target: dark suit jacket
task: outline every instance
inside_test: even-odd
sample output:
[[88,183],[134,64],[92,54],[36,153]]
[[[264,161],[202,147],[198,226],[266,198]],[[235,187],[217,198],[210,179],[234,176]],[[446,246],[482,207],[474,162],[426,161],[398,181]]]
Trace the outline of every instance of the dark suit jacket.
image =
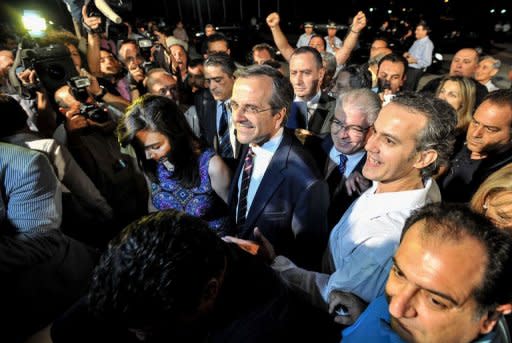
[[[195,98],[195,104],[199,122],[201,138],[218,153],[219,141],[217,133],[216,114],[217,108],[217,104],[209,89],[204,89],[197,92]],[[234,152],[235,156],[234,158],[225,158],[223,159],[233,172],[238,163],[238,159],[240,146],[237,142]]]
[[[348,196],[345,184],[346,178],[341,176],[333,175],[338,172],[336,169],[328,170],[329,157],[329,153],[333,145],[332,136],[327,134],[324,138],[312,136],[308,137],[305,142],[305,148],[310,152],[314,159],[318,168],[321,172],[329,187],[330,200],[330,204],[328,212],[328,220],[329,228],[332,229],[338,222],[344,213],[352,203],[355,200],[359,197],[358,193]],[[351,173],[357,172],[361,173],[366,159],[366,153]],[[335,183],[330,181],[335,178]]]
[[330,96],[326,93],[322,92],[318,104],[318,106],[313,115],[310,119],[307,126],[305,121],[307,116],[303,109],[295,102],[292,105],[289,117],[286,124],[286,127],[292,129],[300,128],[305,129],[308,127],[310,131],[316,134],[324,134],[330,132],[330,119],[333,117],[336,103],[336,99]]
[[[292,133],[285,129],[282,141],[269,164],[247,215],[246,223],[242,228],[238,228],[236,233],[240,238],[254,240],[253,231],[257,226],[274,246],[276,253],[288,257],[301,267],[319,269],[321,259],[328,237],[327,217],[328,201],[328,187],[323,180],[312,159]],[[241,160],[234,175],[230,191],[229,200],[232,221],[235,222],[238,197],[238,182],[248,148],[244,146],[241,155]]]

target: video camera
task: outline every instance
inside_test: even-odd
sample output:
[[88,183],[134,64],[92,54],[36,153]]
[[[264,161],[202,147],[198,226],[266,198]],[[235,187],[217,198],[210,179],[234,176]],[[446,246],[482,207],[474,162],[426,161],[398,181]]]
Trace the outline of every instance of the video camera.
[[97,33],[107,32],[107,38],[115,41],[127,39],[128,35],[128,28],[122,24],[122,18],[116,13],[128,12],[132,11],[132,0],[86,0],[85,7],[86,5],[86,12],[88,17],[98,17],[102,18],[102,24],[98,28],[90,31]]
[[67,81],[67,83],[70,87],[73,95],[81,104],[80,107],[80,112],[79,114],[93,121],[100,123],[104,123],[110,120],[108,111],[104,108],[94,103],[89,105],[86,101],[90,98],[87,89],[90,85],[90,80],[86,77],[76,76]]
[[21,57],[22,69],[34,69],[43,87],[51,94],[67,83],[65,82],[78,74],[70,55],[68,48],[61,44],[54,44],[45,47],[41,47],[22,49],[20,53]]

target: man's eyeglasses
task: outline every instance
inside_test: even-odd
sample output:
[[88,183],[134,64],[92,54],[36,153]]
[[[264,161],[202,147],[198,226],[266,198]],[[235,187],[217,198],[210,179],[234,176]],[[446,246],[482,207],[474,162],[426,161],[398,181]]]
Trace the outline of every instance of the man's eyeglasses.
[[338,120],[336,119],[331,119],[331,133],[336,134],[343,130],[354,135],[362,135],[368,131],[370,127],[363,128],[363,127],[356,125],[345,125]]
[[159,89],[158,94],[159,92],[159,95],[165,96],[169,94],[170,95],[175,95],[177,91],[177,87],[175,86],[166,86],[168,87],[163,87]]
[[235,102],[232,101],[226,104],[226,105],[228,109],[229,109],[231,113],[238,112],[239,110],[244,114],[250,114],[252,115],[266,111],[275,109],[272,107],[267,108],[263,109],[260,109],[259,107],[252,105],[247,105],[241,106]]

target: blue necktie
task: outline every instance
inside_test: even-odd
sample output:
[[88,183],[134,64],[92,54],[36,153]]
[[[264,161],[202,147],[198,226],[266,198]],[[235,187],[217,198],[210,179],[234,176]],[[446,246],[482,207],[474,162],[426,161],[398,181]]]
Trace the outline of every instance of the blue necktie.
[[218,133],[220,141],[219,142],[219,152],[221,157],[228,158],[233,158],[233,152],[230,140],[228,120],[228,115],[225,102],[222,102],[221,105],[222,112],[220,117]]
[[343,176],[346,168],[347,157],[345,156],[347,155],[341,154],[339,156],[339,162],[338,169],[341,175],[342,176]]

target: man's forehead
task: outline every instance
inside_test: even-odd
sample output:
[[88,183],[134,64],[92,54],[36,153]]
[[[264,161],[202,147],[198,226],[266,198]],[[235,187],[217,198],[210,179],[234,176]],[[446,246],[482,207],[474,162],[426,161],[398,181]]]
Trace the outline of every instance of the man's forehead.
[[476,51],[468,49],[464,49],[456,53],[454,60],[455,59],[471,59],[476,61],[478,55]]

